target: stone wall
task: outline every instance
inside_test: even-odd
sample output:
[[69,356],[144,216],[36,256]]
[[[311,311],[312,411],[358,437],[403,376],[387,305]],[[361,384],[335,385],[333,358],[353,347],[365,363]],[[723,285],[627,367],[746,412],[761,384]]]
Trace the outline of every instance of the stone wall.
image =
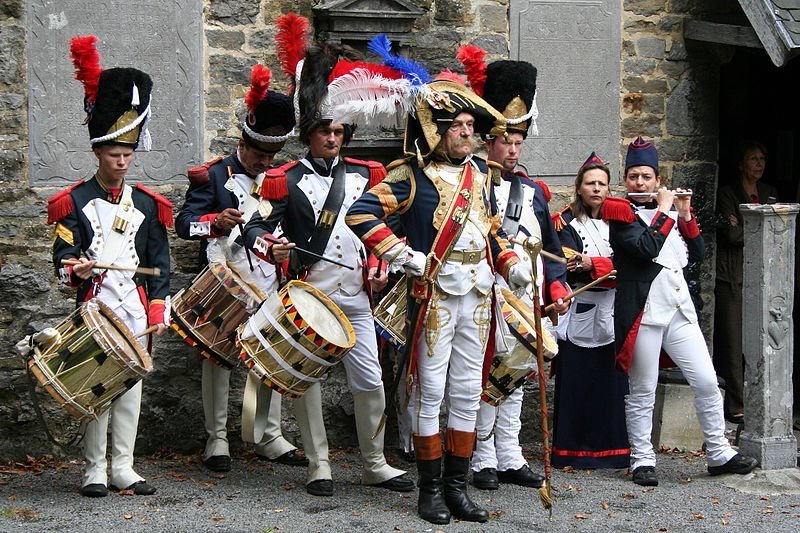
[[[15,353],[14,344],[25,335],[65,318],[72,308],[73,292],[56,283],[50,263],[51,228],[46,225],[46,199],[56,191],[28,186],[26,0],[5,0],[0,8],[0,228],[0,415],[0,460],[29,453],[58,452],[46,439],[31,404],[23,362]],[[681,1],[625,0],[623,21],[622,130],[626,143],[637,133],[654,138],[662,154],[664,178],[673,183],[693,187],[698,193],[701,221],[710,214],[716,180],[716,59],[690,49],[682,40],[682,21],[696,13],[701,2]],[[267,64],[274,72],[273,88],[288,88],[275,57],[273,20],[291,9],[310,17],[313,5],[310,1],[268,0],[206,0],[204,10],[205,45],[203,98],[206,158],[229,152],[235,145],[251,66],[257,61]],[[204,440],[198,362],[192,350],[174,334],[157,340],[155,351],[155,372],[146,379],[137,452],[147,452],[163,447],[184,452],[200,451]],[[454,54],[460,44],[477,44],[488,50],[490,60],[507,57],[509,48],[507,12],[510,0],[415,0],[427,12],[414,24],[413,56],[435,73],[445,68],[461,71]],[[352,445],[355,441],[351,397],[339,367],[322,390],[331,442]],[[172,293],[188,285],[198,270],[197,243],[181,241],[170,231],[173,259]],[[229,426],[234,445],[238,445],[239,416],[244,372],[238,368],[234,374]],[[51,400],[40,397],[55,429],[63,435],[72,427]],[[525,402],[523,442],[536,439],[535,400]],[[186,185],[178,184],[158,188],[180,208]],[[711,295],[708,262],[701,274],[703,301],[709,301]],[[285,434],[291,439],[298,437],[289,409],[285,410]],[[289,143],[284,154],[288,160],[304,152],[297,143]],[[553,209],[566,203],[571,191],[557,190]]]

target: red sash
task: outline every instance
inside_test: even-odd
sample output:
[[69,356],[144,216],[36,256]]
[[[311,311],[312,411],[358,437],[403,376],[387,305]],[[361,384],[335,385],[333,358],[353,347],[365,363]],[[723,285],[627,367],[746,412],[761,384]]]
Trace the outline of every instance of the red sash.
[[463,171],[455,194],[447,211],[447,216],[444,220],[433,242],[432,248],[427,257],[425,268],[421,277],[411,277],[410,296],[416,300],[418,304],[417,314],[412,320],[410,326],[412,334],[407,341],[410,357],[408,372],[409,376],[415,375],[416,367],[416,346],[421,333],[428,304],[432,295],[433,284],[440,268],[449,255],[461,232],[469,214],[471,207],[473,179],[472,165],[468,161]]

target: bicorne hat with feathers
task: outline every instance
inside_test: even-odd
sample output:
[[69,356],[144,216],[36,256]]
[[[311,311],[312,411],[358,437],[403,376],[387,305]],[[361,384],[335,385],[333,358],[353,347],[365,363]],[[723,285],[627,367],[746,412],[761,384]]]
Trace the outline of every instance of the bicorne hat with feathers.
[[96,47],[97,37],[89,35],[75,37],[71,40],[70,51],[76,73],[76,79],[83,83],[85,92],[84,99],[84,108],[87,114],[87,123],[92,147],[107,145],[123,145],[136,149],[141,144],[143,150],[149,150],[151,146],[150,136],[147,124],[151,114],[151,104],[152,80],[148,74],[133,68],[115,68],[104,70],[100,67],[100,58]]
[[536,93],[537,69],[529,63],[524,61],[501,60],[485,65],[485,51],[475,46],[462,46],[456,56],[464,65],[471,88],[486,101],[506,117],[508,133],[521,133],[525,138],[531,128],[534,135],[538,135],[536,120],[538,113],[535,99]]
[[272,75],[271,69],[257,63],[251,70],[251,84],[245,99],[247,113],[242,125],[243,131],[242,135],[245,141],[258,141],[262,150],[278,152],[290,136],[294,134],[295,121],[292,100],[289,96],[269,89]]

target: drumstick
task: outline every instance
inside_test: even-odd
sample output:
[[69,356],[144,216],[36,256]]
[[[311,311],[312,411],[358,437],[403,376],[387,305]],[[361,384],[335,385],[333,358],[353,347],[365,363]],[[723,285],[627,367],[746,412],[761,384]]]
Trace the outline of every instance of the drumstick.
[[[346,268],[350,270],[355,270],[355,268],[324,256],[297,246],[296,245],[293,249],[298,251],[309,255],[318,259]],[[260,237],[274,244],[286,244],[278,239],[271,237],[267,235]]]
[[[579,294],[591,288],[604,281],[610,277],[615,276],[617,272],[616,270],[612,270],[607,274],[601,277],[570,293],[563,297],[563,301],[565,302],[573,298]],[[554,309],[556,304],[552,303],[545,307],[545,312],[549,312]]]
[[[559,263],[566,264],[567,260],[563,257],[554,254],[543,249],[538,252],[538,253],[546,258]],[[513,236],[510,240],[513,244],[517,244],[521,246],[525,246],[524,240],[520,240],[514,237]]]
[[135,335],[134,338],[139,338],[154,332],[158,329],[158,325],[152,325],[141,332]]
[[[128,271],[150,276],[159,276],[161,273],[160,269],[156,267],[151,268],[145,267],[125,267],[107,264],[96,263],[94,268],[105,270]],[[73,266],[81,264],[80,260],[74,259],[62,259],[60,264],[68,266]]]

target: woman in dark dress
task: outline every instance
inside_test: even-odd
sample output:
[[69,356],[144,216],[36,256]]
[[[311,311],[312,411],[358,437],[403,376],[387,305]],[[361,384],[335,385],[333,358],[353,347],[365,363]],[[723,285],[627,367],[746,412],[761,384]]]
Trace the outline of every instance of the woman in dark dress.
[[[553,466],[585,469],[606,468],[627,468],[629,464],[629,447],[624,414],[624,397],[628,391],[627,376],[615,369],[613,308],[615,290],[613,281],[606,281],[575,297],[569,312],[559,325],[559,353],[555,360],[554,436],[551,458]],[[579,171],[575,181],[575,197],[572,203],[553,217],[568,263],[568,281],[574,290],[610,272],[613,268],[608,226],[600,217],[601,207],[609,191],[609,169],[593,152]]]

